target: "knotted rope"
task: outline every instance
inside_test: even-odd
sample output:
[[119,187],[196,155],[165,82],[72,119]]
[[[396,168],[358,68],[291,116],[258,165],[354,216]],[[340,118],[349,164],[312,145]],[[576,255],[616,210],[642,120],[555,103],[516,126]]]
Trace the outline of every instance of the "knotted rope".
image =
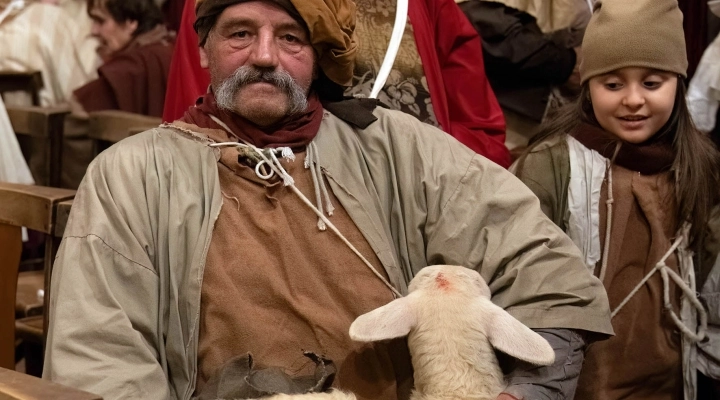
[[[305,166],[311,169],[316,196],[318,203],[317,207],[296,187],[293,179],[282,166],[276,155],[279,152],[284,159],[292,161],[295,157],[291,149],[287,147],[261,149],[249,143],[229,142],[209,144],[213,147],[235,147],[249,149],[259,156],[261,160],[255,168],[256,175],[262,179],[267,180],[276,175],[283,180],[283,184],[291,189],[319,218],[318,228],[323,231],[327,227],[340,238],[347,247],[351,249],[374,274],[398,297],[403,297],[401,293],[390,284],[356,248],[345,237],[324,214],[321,199],[321,192],[325,195],[328,214],[332,215],[333,207],[323,181],[319,164],[317,160],[317,146],[313,143],[307,147],[315,158],[314,162],[306,157]],[[225,124],[221,124],[228,132],[232,133]],[[263,171],[263,167],[268,167],[270,171]]]

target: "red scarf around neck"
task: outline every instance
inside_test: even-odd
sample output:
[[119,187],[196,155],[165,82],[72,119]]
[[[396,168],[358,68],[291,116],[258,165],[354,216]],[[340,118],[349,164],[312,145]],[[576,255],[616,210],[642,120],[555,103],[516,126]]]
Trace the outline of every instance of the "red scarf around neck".
[[311,94],[308,98],[308,106],[305,111],[289,120],[282,121],[280,124],[265,128],[260,127],[234,113],[223,110],[218,107],[213,93],[208,92],[197,100],[196,105],[189,108],[180,120],[204,128],[225,130],[209,116],[214,116],[228,126],[231,130],[233,135],[260,148],[273,147],[290,147],[294,149],[301,149],[311,142],[319,130],[323,115],[323,108],[316,94]]
[[636,144],[625,142],[601,128],[584,122],[571,135],[586,147],[599,153],[606,158],[612,159],[617,143],[622,143],[614,163],[629,170],[636,171],[646,175],[652,175],[670,169],[675,159],[675,153],[671,143],[665,141],[652,138],[644,143]]

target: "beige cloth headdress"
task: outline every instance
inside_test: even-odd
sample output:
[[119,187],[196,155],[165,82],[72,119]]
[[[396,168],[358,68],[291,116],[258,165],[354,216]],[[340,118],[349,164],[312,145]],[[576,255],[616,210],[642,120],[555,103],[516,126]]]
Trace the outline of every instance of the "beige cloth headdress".
[[[299,15],[308,28],[311,43],[317,54],[318,65],[328,78],[339,85],[347,86],[351,84],[357,50],[357,45],[354,34],[356,6],[352,0],[267,0],[275,3],[286,9],[294,17]],[[209,30],[198,29],[202,24],[197,23],[203,18],[216,18],[226,7],[243,2],[248,0],[196,0],[196,9],[197,21],[195,27],[198,32],[200,43],[204,42]]]

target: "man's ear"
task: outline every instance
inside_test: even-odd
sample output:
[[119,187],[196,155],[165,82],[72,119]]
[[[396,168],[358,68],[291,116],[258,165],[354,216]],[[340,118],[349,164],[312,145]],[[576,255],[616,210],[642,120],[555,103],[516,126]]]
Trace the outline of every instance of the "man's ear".
[[202,68],[207,69],[209,65],[207,53],[203,46],[202,45],[199,49],[200,60],[200,64]]
[[125,27],[133,34],[136,32],[139,24],[137,20],[128,20],[126,21],[125,22]]

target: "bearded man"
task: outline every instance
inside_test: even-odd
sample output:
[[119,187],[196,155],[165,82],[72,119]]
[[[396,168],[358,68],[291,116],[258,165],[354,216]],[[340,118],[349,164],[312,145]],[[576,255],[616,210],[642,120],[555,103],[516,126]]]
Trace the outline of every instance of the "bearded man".
[[[541,212],[538,201],[518,179],[441,131],[400,112],[376,108],[373,100],[342,100],[343,87],[351,82],[356,46],[353,35],[355,9],[351,0],[200,0],[196,9],[201,61],[211,74],[211,89],[180,120],[124,140],[100,155],[92,164],[78,192],[58,255],[52,280],[50,317],[44,377],[112,399],[219,398],[218,385],[234,380],[253,386],[239,398],[256,398],[278,392],[299,392],[293,379],[312,375],[319,357],[306,358],[304,350],[334,361],[334,386],[354,392],[360,399],[407,399],[413,382],[407,345],[401,340],[372,344],[354,343],[348,336],[349,325],[357,317],[407,292],[408,281],[425,265],[457,264],[478,270],[489,285],[496,303],[549,340],[557,352],[556,364],[541,369],[519,364],[509,366],[508,386],[498,399],[571,398],[582,361],[582,347],[587,340],[612,334],[607,299],[600,282],[589,273],[573,243]],[[324,368],[304,390],[316,390],[333,381]],[[246,376],[227,372],[233,365],[245,369]]]

